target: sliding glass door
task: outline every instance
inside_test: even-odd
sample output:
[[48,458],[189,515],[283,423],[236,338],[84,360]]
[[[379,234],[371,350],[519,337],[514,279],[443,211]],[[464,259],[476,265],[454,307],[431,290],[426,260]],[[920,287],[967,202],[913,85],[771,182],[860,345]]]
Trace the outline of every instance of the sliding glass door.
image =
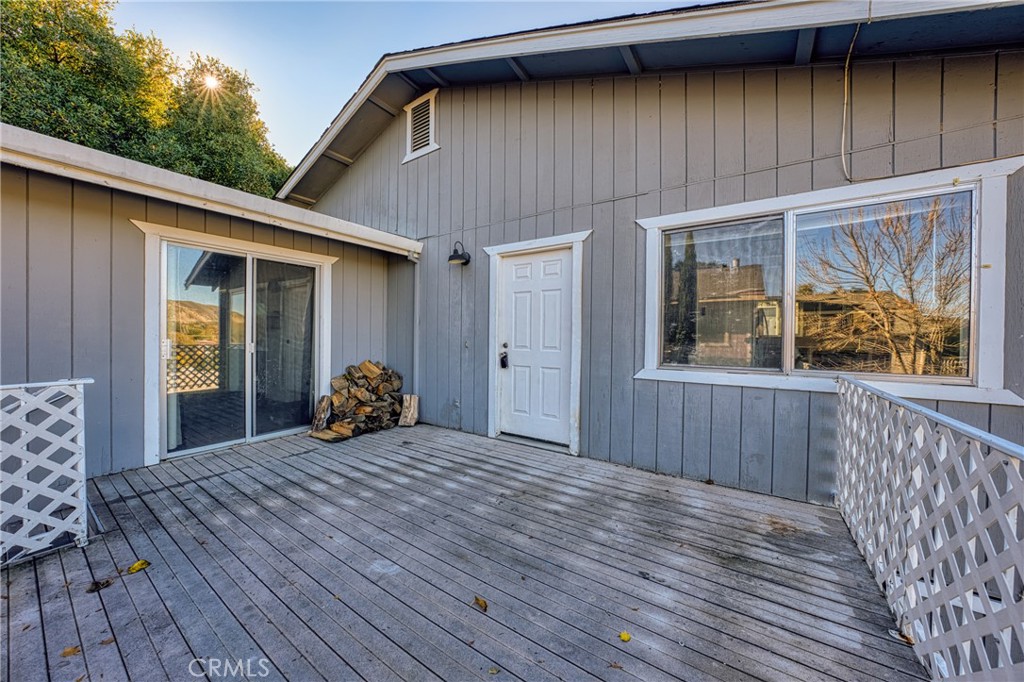
[[255,378],[254,388],[255,408],[254,435],[262,435],[310,424],[313,405],[314,295],[316,270],[312,267],[256,259],[255,266]]
[[226,253],[166,242],[164,254],[164,308],[163,333],[165,453],[181,454],[302,427],[310,423],[314,399],[317,268],[256,258],[250,255]]

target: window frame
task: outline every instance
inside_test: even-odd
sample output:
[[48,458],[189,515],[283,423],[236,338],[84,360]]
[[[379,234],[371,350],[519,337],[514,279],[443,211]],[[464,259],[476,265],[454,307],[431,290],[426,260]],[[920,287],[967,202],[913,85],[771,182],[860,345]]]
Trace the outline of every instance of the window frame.
[[[646,231],[646,282],[644,366],[634,377],[639,379],[834,392],[835,377],[842,373],[856,376],[904,397],[1024,404],[1022,399],[1004,388],[1003,346],[1005,326],[1007,176],[1022,167],[1024,156],[1007,159],[723,206],[637,220],[637,224]],[[972,191],[969,377],[955,377],[839,372],[795,368],[796,217],[804,214],[967,190]],[[708,227],[744,219],[766,218],[784,216],[783,370],[774,370],[662,364],[661,357],[662,333],[662,277],[664,237],[665,233]],[[985,352],[981,353],[980,340],[984,338]]]
[[[415,99],[403,107],[405,114],[405,121],[406,153],[401,163],[404,164],[441,148],[437,141],[437,116],[436,97],[439,89],[435,88]],[[429,144],[422,148],[414,151],[412,149],[412,109],[425,101],[429,101]]]
[[[661,254],[663,254],[665,236],[672,234],[681,234],[685,232],[728,227],[756,220],[773,220],[777,219],[782,221],[783,251],[783,286],[781,294],[783,322],[782,335],[785,340],[788,314],[786,307],[788,277],[786,273],[788,244],[787,234],[788,230],[785,211],[758,215],[742,216],[735,219],[722,220],[709,224],[696,224],[678,228],[667,228],[660,231]],[[658,363],[656,368],[671,371],[699,371],[706,370],[724,372],[740,372],[775,376],[786,375],[786,365],[785,344],[783,348],[782,366],[778,369],[769,367],[742,367],[722,365],[695,365],[669,364],[662,362],[664,335],[663,315],[664,301],[664,288],[659,285],[657,296],[658,313],[657,342]],[[662,275],[663,260],[659,260],[657,267],[659,279]]]

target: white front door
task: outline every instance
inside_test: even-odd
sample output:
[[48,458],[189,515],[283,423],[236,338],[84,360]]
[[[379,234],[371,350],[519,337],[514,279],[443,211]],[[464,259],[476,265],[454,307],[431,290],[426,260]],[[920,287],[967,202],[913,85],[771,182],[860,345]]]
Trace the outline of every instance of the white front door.
[[568,445],[570,438],[570,413],[572,306],[572,248],[563,248],[544,252],[507,256],[501,259],[496,327],[498,348],[497,390],[499,421],[499,431]]

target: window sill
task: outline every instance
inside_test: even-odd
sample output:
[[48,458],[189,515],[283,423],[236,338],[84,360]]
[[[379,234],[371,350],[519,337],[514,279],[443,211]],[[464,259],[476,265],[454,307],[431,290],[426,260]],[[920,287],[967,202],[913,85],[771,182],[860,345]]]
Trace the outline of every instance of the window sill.
[[431,143],[430,145],[414,152],[408,153],[402,160],[401,164],[404,164],[430,153],[441,148],[437,143]]
[[[753,373],[738,371],[705,371],[658,369],[645,368],[635,375],[634,379],[729,386],[836,393],[837,387],[834,378],[792,375]],[[930,382],[869,380],[859,377],[871,385],[900,397],[915,400],[935,400],[994,404],[1014,406],[1024,406],[1024,399],[1008,390],[962,385],[941,384]]]

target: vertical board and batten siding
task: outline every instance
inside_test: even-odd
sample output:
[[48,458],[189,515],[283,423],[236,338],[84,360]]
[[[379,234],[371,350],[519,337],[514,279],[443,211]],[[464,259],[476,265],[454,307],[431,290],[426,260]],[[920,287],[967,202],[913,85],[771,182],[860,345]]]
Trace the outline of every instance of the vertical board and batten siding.
[[[1004,381],[1006,387],[1024,398],[1024,167],[1012,175],[1008,180],[1007,269],[1007,280],[1005,306],[1006,334],[1004,346]],[[1024,442],[1023,436],[1015,442]]]
[[0,384],[12,384],[89,377],[96,381],[86,388],[87,469],[89,476],[143,466],[144,270],[144,234],[128,221],[134,219],[306,252],[339,256],[332,270],[332,369],[336,371],[367,358],[384,359],[387,355],[388,255],[369,249],[69,179],[4,164],[0,182]]
[[[845,185],[839,154],[842,130],[843,68],[838,65],[817,65],[447,88],[437,93],[439,151],[403,165],[404,121],[400,116],[320,200],[315,210],[425,241],[420,271],[420,411],[425,422],[486,434],[488,289],[488,260],[483,247],[587,229],[595,231],[584,244],[582,357],[581,452],[587,456],[799,499],[829,501],[833,490],[836,397],[828,394],[633,380],[643,360],[644,248],[638,218]],[[1024,103],[1020,94],[1023,52],[1004,51],[978,55],[855,62],[851,74],[851,101],[846,132],[854,181],[886,177],[1024,153]],[[1021,408],[940,404],[938,408],[1020,441]],[[467,267],[450,267],[445,260],[455,240],[462,241],[474,259]]]

